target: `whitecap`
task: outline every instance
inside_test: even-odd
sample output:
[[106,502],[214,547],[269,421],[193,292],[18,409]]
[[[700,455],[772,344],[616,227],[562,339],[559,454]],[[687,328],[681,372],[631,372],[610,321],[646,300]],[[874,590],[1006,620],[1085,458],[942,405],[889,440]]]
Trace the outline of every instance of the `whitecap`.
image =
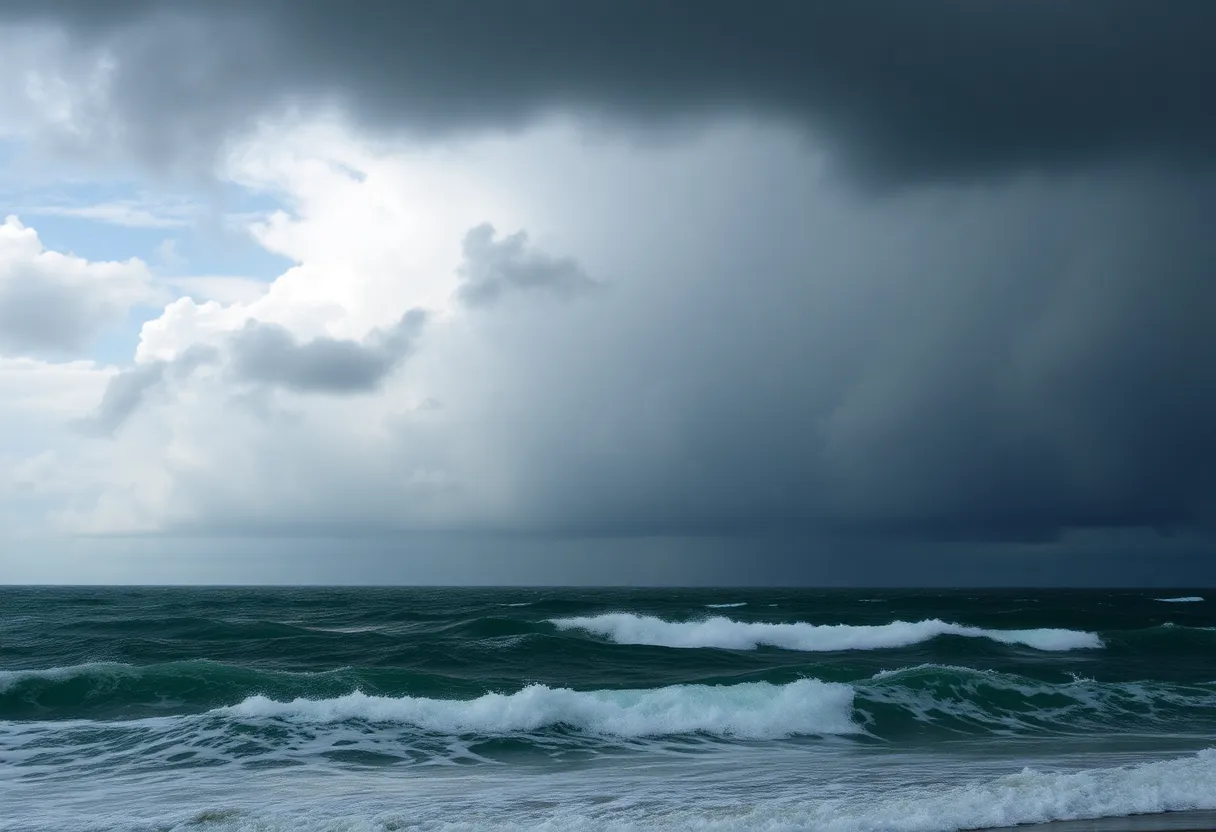
[[259,695],[213,712],[239,718],[276,718],[296,723],[329,724],[355,720],[409,725],[430,732],[451,735],[512,735],[563,726],[587,733],[629,738],[698,734],[747,739],[771,739],[804,735],[836,735],[860,733],[862,729],[852,721],[854,690],[850,685],[805,679],[781,685],[760,682],[731,685],[680,685],[651,689],[578,691],[535,684],[511,694],[491,693],[469,700],[374,696],[357,692],[334,698],[316,700],[300,698],[284,703]]
[[611,613],[596,616],[551,619],[550,623],[564,630],[582,630],[618,643],[679,648],[711,648],[749,650],[763,646],[811,652],[884,649],[904,647],[945,635],[988,639],[1010,645],[1022,645],[1047,652],[1102,647],[1103,643],[1096,633],[1064,629],[1046,628],[1015,630],[986,629],[931,619],[914,622],[897,621],[882,625],[819,625],[802,622],[788,623],[740,622],[722,616],[694,621],[672,621],[629,613]]

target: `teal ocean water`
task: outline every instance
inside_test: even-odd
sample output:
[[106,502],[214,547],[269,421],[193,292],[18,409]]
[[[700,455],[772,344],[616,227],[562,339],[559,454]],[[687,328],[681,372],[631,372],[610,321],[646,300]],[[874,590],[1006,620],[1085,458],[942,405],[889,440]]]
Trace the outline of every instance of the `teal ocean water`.
[[470,589],[0,588],[0,830],[599,830],[942,830],[1216,807],[1216,591],[922,591]]

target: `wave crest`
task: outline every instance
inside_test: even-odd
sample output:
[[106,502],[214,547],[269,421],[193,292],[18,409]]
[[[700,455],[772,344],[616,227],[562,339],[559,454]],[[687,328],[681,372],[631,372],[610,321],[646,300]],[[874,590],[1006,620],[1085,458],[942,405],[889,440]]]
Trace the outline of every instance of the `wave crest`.
[[861,733],[852,716],[854,690],[850,685],[805,679],[782,685],[759,682],[727,686],[681,685],[654,689],[584,692],[533,684],[513,694],[489,693],[472,700],[449,700],[414,697],[379,697],[357,692],[327,700],[296,699],[285,703],[257,695],[220,711],[239,718],[276,718],[294,722],[323,724],[359,720],[375,723],[398,723],[445,735],[508,735],[565,727],[588,733],[628,738],[700,734],[746,739],[772,739],[801,735],[829,735]]
[[810,652],[887,649],[905,647],[945,635],[990,639],[1004,644],[1025,646],[1044,651],[1060,651],[1101,648],[1105,645],[1096,633],[1050,628],[1015,630],[992,630],[931,619],[915,622],[897,621],[882,625],[819,625],[802,622],[792,623],[744,622],[719,616],[695,621],[674,621],[629,613],[611,613],[596,616],[550,619],[550,623],[563,630],[582,630],[623,644],[686,648],[708,648],[751,650],[762,646]]

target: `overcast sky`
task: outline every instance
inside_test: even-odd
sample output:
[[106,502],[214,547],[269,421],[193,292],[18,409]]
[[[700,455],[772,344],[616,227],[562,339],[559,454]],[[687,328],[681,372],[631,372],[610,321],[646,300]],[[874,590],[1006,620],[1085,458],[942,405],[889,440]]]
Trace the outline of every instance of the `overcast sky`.
[[74,582],[1210,584],[1216,582],[1216,144],[1216,5],[1206,0],[643,1],[7,0],[0,9],[0,330],[0,581]]

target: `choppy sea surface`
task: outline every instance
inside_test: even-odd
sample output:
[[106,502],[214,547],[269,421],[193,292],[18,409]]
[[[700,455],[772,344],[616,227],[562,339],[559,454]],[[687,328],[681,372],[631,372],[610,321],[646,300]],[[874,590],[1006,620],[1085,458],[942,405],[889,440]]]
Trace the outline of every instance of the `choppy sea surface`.
[[1216,807],[1216,591],[931,591],[205,588],[0,588],[0,830],[517,830],[954,830]]

